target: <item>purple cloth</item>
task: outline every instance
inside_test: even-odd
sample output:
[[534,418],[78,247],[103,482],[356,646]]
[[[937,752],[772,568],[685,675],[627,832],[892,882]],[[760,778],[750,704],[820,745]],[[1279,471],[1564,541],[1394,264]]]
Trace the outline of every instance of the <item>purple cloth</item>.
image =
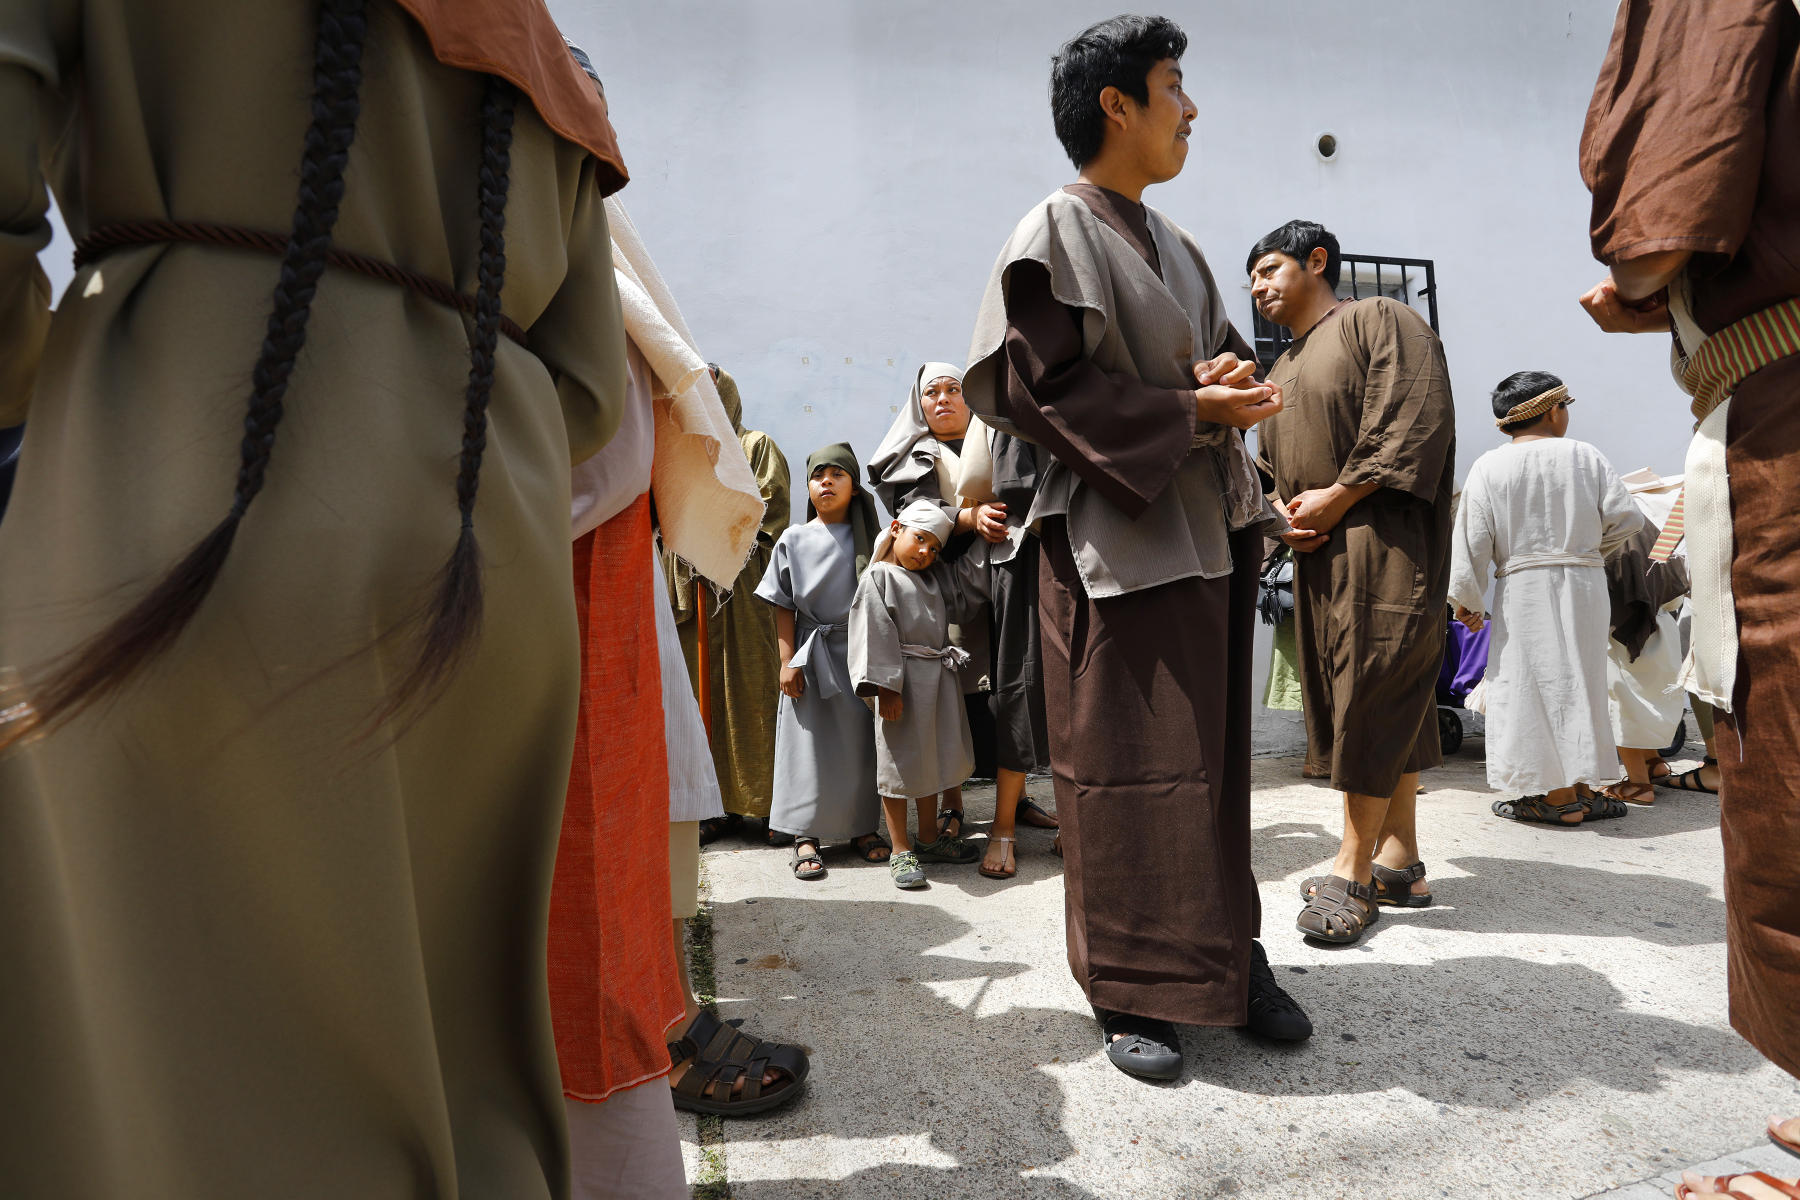
[[1486,626],[1478,633],[1472,633],[1461,623],[1453,620],[1449,623],[1444,657],[1437,688],[1439,700],[1459,707],[1485,674],[1489,650],[1490,626]]

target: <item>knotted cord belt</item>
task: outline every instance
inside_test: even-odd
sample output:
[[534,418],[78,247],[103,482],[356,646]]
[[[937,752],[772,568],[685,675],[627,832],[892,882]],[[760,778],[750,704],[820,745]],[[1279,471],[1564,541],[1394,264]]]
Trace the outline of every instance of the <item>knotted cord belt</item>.
[[[78,270],[115,250],[128,247],[168,244],[195,244],[261,252],[279,258],[285,255],[289,239],[287,234],[205,222],[154,220],[110,223],[95,230],[79,241],[74,252],[74,266]],[[476,297],[459,292],[447,283],[369,256],[335,247],[326,250],[327,264],[405,289],[473,318],[476,310]],[[528,346],[526,331],[503,314],[499,320],[500,331],[521,346]]]

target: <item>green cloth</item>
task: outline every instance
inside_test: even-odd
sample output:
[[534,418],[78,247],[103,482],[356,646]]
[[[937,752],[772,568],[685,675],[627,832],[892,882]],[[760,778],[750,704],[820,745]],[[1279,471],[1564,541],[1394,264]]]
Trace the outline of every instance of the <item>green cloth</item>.
[[[866,570],[872,557],[874,544],[882,528],[874,497],[864,488],[860,478],[861,469],[850,443],[841,442],[817,450],[809,457],[807,465],[807,481],[820,466],[835,466],[849,474],[854,491],[848,516],[852,529],[856,573],[859,579]],[[817,515],[811,500],[809,491],[806,515],[809,521]]]
[[1294,619],[1290,616],[1274,628],[1270,666],[1263,703],[1268,709],[1284,711],[1303,711],[1303,704]]
[[[625,342],[596,162],[519,104],[511,147],[504,310],[529,330],[530,350],[501,337],[474,525],[484,552],[484,620],[466,661],[416,723],[359,737],[413,657],[408,637],[376,640],[420,610],[459,533],[455,483],[470,353],[464,317],[401,287],[328,267],[320,281],[266,478],[214,589],[171,653],[105,704],[0,763],[0,1165],[8,1200],[567,1196],[570,1160],[547,986],[546,921],[581,686],[570,542],[570,466],[609,439],[626,402]],[[0,539],[0,665],[37,666],[116,618],[227,512],[234,489],[248,388],[281,266],[264,254],[186,245],[122,248],[80,271],[52,317],[35,254],[49,241],[47,179],[75,236],[113,220],[200,219],[288,231],[309,110],[316,5],[50,0],[0,6],[0,423],[29,419],[26,449]],[[370,5],[359,124],[334,244],[475,290],[483,78],[438,64],[423,33],[396,5]]]
[[[765,503],[764,518],[750,554],[723,603],[708,587],[707,626],[711,688],[710,741],[725,811],[766,820],[772,805],[776,724],[781,664],[774,607],[753,595],[771,560],[775,543],[790,523],[790,474],[787,461],[773,439],[761,431],[743,429],[739,389],[727,371],[717,371],[720,397],[735,427]],[[665,574],[691,681],[699,691],[698,629],[694,572],[686,565],[665,554]]]

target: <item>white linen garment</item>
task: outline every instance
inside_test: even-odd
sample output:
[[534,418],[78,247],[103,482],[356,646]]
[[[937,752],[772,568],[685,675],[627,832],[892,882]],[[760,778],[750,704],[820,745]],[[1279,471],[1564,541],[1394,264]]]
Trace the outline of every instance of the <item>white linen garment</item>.
[[1451,601],[1464,608],[1481,613],[1490,568],[1497,578],[1490,620],[1493,626],[1487,681],[1487,774],[1490,787],[1511,795],[1540,795],[1579,783],[1606,784],[1622,777],[1608,709],[1609,602],[1602,557],[1636,533],[1643,519],[1613,468],[1593,446],[1571,439],[1546,438],[1503,445],[1481,456],[1471,468],[1463,490],[1452,547]]

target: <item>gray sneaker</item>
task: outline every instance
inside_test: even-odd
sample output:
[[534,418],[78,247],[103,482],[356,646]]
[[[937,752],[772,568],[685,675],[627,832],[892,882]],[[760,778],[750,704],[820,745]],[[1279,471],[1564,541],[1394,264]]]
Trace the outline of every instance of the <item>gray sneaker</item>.
[[927,879],[921,867],[918,855],[912,851],[899,851],[892,854],[889,864],[890,874],[896,886],[901,889],[917,889],[927,886]]
[[921,861],[965,865],[975,862],[982,857],[982,852],[960,836],[941,838],[934,842],[916,846],[916,852]]

